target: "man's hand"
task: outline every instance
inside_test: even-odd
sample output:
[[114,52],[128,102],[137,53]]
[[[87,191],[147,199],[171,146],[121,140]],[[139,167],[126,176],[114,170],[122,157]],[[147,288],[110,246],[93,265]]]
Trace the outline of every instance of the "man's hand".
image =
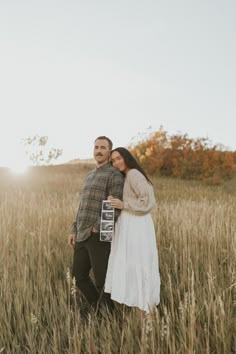
[[68,238],[68,243],[70,247],[74,248],[75,246],[76,238],[76,234],[70,234]]

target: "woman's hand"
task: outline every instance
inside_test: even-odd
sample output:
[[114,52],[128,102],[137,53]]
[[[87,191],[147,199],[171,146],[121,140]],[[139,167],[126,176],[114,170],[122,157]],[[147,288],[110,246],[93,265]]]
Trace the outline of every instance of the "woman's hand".
[[114,208],[119,209],[123,209],[124,205],[123,201],[120,200],[115,198],[111,198],[109,199],[111,202],[111,206]]

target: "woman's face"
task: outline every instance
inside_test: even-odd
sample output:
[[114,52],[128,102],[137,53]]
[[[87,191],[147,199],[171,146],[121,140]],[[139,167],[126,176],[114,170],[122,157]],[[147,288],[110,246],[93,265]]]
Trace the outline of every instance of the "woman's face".
[[124,159],[118,151],[113,151],[111,155],[111,162],[114,167],[121,172],[127,173],[129,169],[125,163]]

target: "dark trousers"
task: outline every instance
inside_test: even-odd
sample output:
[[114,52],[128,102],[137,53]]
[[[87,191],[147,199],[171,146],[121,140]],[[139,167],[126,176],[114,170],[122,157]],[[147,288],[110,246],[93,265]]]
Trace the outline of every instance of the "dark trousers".
[[[104,293],[104,285],[105,281],[108,262],[110,251],[110,242],[106,242],[100,241],[99,237],[100,237],[99,233],[94,233],[92,232],[90,237],[86,240],[81,242],[76,242],[74,250],[73,266],[72,275],[75,278],[77,287],[78,287],[85,297],[90,305],[96,309],[98,305],[103,304],[107,306],[109,310],[112,310],[114,305],[110,298],[110,294]],[[95,281],[95,285],[92,281],[90,277],[90,270],[92,269]]]

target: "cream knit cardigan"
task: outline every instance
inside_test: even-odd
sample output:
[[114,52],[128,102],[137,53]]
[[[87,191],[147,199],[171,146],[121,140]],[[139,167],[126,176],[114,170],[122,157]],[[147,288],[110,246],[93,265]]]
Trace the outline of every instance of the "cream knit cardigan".
[[153,187],[146,179],[141,172],[136,169],[130,169],[126,175],[123,193],[123,198],[124,206],[123,210],[125,210],[133,214],[140,215],[144,215],[149,213],[156,205],[155,197]]

